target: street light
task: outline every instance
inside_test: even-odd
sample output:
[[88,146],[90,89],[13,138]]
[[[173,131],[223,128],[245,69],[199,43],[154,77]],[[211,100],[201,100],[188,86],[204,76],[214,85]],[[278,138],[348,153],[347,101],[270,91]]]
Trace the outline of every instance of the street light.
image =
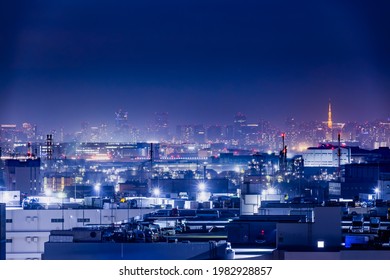
[[156,187],[156,188],[153,189],[153,194],[155,198],[154,200],[154,204],[156,205],[158,204],[158,200],[157,199],[160,195],[160,189]]
[[49,197],[52,195],[52,190],[50,188],[46,188],[45,191],[44,190],[46,196]]
[[198,187],[199,191],[204,191],[206,188],[206,184],[203,182],[202,182],[198,184]]
[[380,188],[378,187],[377,186],[374,190],[374,191],[376,195],[376,199],[380,199]]
[[153,193],[155,197],[159,197],[160,193],[160,189],[158,188],[154,188],[153,191]]
[[206,200],[207,200],[207,196],[205,191],[206,189],[206,183],[204,182],[200,182],[198,185],[198,199],[197,197],[198,202],[202,202]]
[[101,197],[100,196],[100,193],[101,185],[102,184],[98,183],[94,186],[95,191],[97,192],[97,196]]

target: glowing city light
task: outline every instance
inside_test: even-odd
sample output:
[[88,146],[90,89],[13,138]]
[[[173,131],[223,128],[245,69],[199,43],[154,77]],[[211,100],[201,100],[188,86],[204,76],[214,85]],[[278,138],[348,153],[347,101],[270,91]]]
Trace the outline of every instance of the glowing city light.
[[202,182],[198,184],[198,188],[200,191],[204,191],[206,188],[206,184],[203,182]]
[[158,197],[160,194],[160,189],[158,188],[154,188],[153,191],[154,196]]

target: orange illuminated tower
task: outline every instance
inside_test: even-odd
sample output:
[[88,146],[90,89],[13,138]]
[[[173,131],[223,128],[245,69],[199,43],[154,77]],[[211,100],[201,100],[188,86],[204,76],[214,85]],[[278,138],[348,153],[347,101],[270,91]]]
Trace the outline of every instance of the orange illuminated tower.
[[333,126],[332,115],[331,106],[331,102],[329,99],[328,110],[328,119],[326,123],[327,128],[326,131],[326,140],[329,141],[333,141],[334,137],[333,136]]
[[331,104],[330,100],[329,99],[328,112],[328,118],[327,125],[329,129],[332,129],[333,127],[332,117]]

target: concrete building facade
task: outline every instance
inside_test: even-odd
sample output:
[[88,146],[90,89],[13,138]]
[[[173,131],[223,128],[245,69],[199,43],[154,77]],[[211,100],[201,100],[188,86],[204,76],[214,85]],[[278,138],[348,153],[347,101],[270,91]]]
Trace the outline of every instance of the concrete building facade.
[[82,209],[36,210],[25,210],[18,208],[7,209],[6,214],[6,222],[4,221],[7,237],[5,249],[7,260],[41,259],[41,255],[44,250],[44,245],[49,239],[50,231],[55,230],[70,229],[76,227],[80,227],[90,225],[110,224],[141,216],[150,212],[154,209]]

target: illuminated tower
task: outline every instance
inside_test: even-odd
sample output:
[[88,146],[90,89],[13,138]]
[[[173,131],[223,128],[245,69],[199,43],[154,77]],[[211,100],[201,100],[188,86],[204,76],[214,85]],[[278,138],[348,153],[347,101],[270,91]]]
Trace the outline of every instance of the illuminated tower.
[[332,116],[331,107],[331,103],[329,99],[328,112],[328,120],[327,125],[329,129],[332,129],[333,127]]
[[329,99],[328,112],[328,119],[326,123],[327,127],[326,132],[326,140],[329,141],[333,141],[333,123],[332,118],[331,103]]

